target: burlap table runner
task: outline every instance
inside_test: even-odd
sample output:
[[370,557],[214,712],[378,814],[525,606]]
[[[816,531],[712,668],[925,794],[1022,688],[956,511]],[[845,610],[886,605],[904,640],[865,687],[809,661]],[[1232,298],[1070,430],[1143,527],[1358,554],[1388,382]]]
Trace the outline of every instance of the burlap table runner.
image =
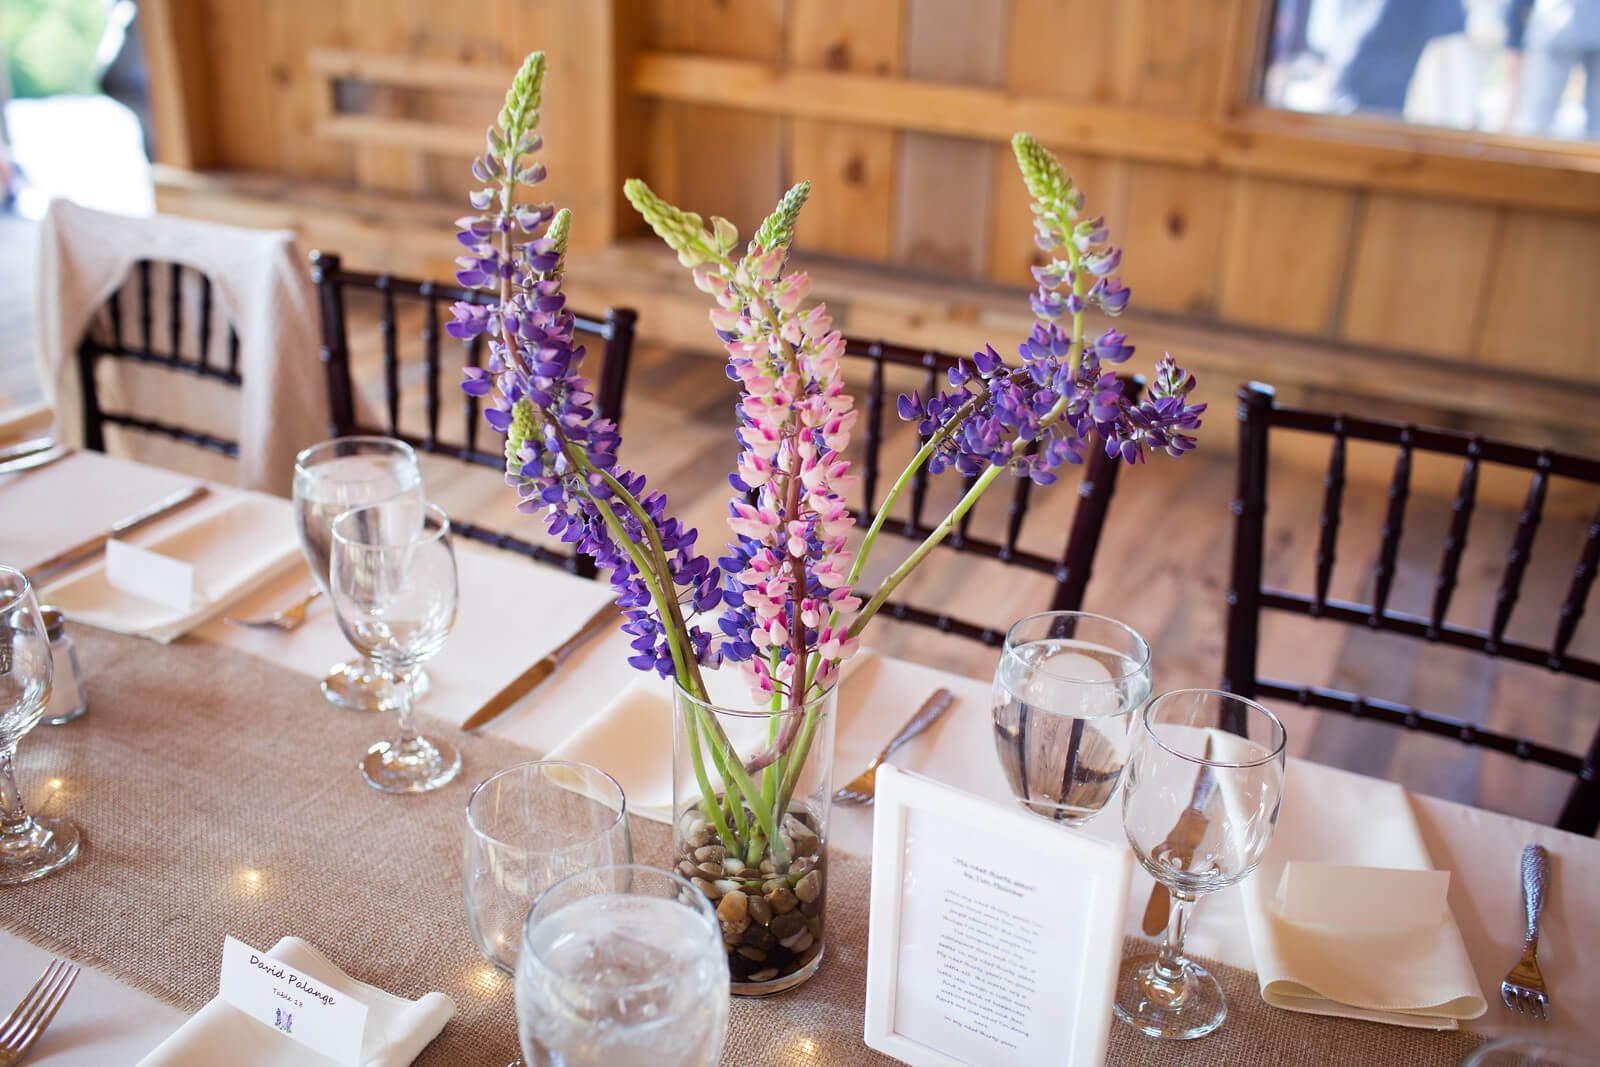
[[[504,1064],[517,1051],[510,985],[482,961],[467,931],[460,884],[462,813],[471,784],[533,754],[501,739],[452,733],[464,752],[460,781],[425,797],[391,797],[369,790],[356,772],[356,759],[387,725],[380,718],[333,711],[306,677],[222,647],[186,642],[167,647],[78,628],[92,712],[66,728],[39,728],[20,746],[19,768],[30,798],[52,777],[62,785],[45,793],[43,807],[74,818],[86,834],[81,861],[39,882],[3,890],[0,923],[50,950],[95,965],[183,1010],[194,1011],[214,995],[224,934],[264,949],[290,933],[311,941],[354,977],[410,998],[438,989],[455,999],[459,1012],[417,1062],[424,1065]],[[862,1044],[869,867],[864,858],[832,857],[827,956],[819,975],[796,992],[763,1001],[734,1001],[723,1063],[733,1065],[892,1064]],[[1114,1023],[1109,1063],[1117,1064],[1455,1064],[1478,1039],[1287,1013],[1264,1006],[1251,973],[1217,965],[1231,1008],[1221,1031],[1196,1043],[1156,1044]],[[641,862],[664,862],[668,849],[666,827],[635,820],[635,846]]]

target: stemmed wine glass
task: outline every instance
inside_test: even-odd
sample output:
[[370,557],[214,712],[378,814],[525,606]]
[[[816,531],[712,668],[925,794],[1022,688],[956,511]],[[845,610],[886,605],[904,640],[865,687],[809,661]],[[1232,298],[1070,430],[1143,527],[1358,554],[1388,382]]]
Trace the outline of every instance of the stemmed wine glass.
[[[385,437],[353,436],[329,440],[301,451],[296,458],[293,492],[294,511],[302,549],[314,578],[325,594],[331,595],[329,582],[333,521],[347,509],[399,497],[422,499],[422,476],[414,450],[404,441]],[[321,685],[328,701],[345,709],[367,711],[388,710],[387,682],[367,659],[358,657],[330,668]],[[419,669],[412,674],[412,699],[420,699],[427,690],[427,675]]]
[[995,743],[1001,766],[1018,801],[1031,812],[1068,825],[1081,825],[1104,808],[1118,787],[1130,747],[1130,716],[1148,699],[1151,688],[1151,651],[1148,642],[1135,630],[1113,619],[1082,612],[1052,611],[1025,617],[1009,629],[994,680],[992,703]]
[[80,837],[77,827],[65,819],[35,819],[27,814],[14,774],[14,756],[18,741],[38,723],[48,703],[53,679],[52,651],[32,587],[23,572],[0,565],[0,886],[31,881],[73,862],[79,853]]
[[463,886],[469,927],[480,950],[491,964],[508,977],[514,974],[526,918],[539,894],[563,878],[583,870],[633,862],[624,794],[619,784],[606,773],[584,763],[550,760],[521,764],[495,774],[477,786],[467,801],[465,823]]
[[1227,1004],[1218,981],[1202,967],[1183,957],[1183,940],[1196,897],[1231,886],[1254,873],[1273,837],[1279,812],[1285,769],[1286,732],[1277,717],[1259,704],[1221,691],[1190,689],[1161,694],[1145,707],[1136,732],[1126,774],[1123,808],[1125,832],[1140,863],[1171,892],[1168,928],[1159,951],[1124,958],[1114,1005],[1115,1015],[1152,1037],[1179,1039],[1198,1038],[1216,1029],[1226,1017]]
[[362,763],[362,773],[370,785],[385,792],[410,793],[429,791],[450,782],[460,770],[460,752],[446,741],[426,738],[413,729],[411,675],[444,645],[454,621],[458,600],[458,581],[448,518],[440,508],[408,496],[345,511],[334,522],[329,586],[340,626],[350,643],[374,662],[386,681],[399,718],[396,738],[373,744]]

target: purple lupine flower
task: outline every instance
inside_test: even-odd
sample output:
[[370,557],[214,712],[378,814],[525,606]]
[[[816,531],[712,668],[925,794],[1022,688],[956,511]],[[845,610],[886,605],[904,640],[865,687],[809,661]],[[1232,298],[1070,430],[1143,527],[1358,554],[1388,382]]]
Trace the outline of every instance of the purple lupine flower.
[[902,419],[917,422],[920,435],[937,442],[928,463],[931,474],[952,467],[968,477],[995,466],[1048,485],[1062,464],[1081,462],[1091,438],[1100,438],[1108,455],[1140,463],[1148,446],[1179,455],[1192,448],[1204,405],[1186,403],[1195,382],[1166,357],[1159,365],[1149,395],[1138,405],[1130,404],[1112,366],[1125,363],[1135,351],[1121,331],[1108,329],[1092,342],[1082,338],[1083,313],[1092,306],[1113,317],[1126,309],[1132,294],[1116,274],[1122,252],[1109,245],[1104,217],[1082,218],[1085,200],[1055,159],[1024,134],[1014,140],[1020,166],[1035,200],[1037,244],[1053,257],[1031,271],[1037,286],[1029,301],[1037,321],[1029,337],[1019,345],[1020,365],[1005,367],[991,346],[974,355],[970,371],[964,361],[947,374],[951,389],[924,400],[916,393],[901,396],[896,408]]
[[[676,673],[670,638],[647,580],[629,549],[656,540],[665,556],[667,594],[701,612],[713,610],[721,601],[721,573],[694,548],[698,533],[668,516],[665,495],[648,490],[643,476],[619,468],[616,453],[621,438],[613,421],[596,417],[592,387],[580,372],[586,349],[574,341],[575,319],[567,309],[561,281],[571,212],[515,200],[516,188],[536,185],[546,177],[543,164],[522,165],[521,158],[539,147],[539,138],[531,133],[543,66],[531,57],[508,97],[500,128],[488,134],[489,152],[474,163],[473,174],[491,186],[473,193],[470,201],[482,214],[458,219],[458,240],[467,253],[458,259],[458,283],[489,294],[489,300],[456,302],[446,332],[464,341],[483,336],[489,345],[485,366],[464,368],[462,391],[484,400],[483,415],[493,430],[506,435],[507,481],[519,491],[518,510],[544,514],[548,531],[608,572],[634,653],[629,664],[670,677]],[[702,664],[716,659],[711,634],[696,625],[687,628],[688,653]]]

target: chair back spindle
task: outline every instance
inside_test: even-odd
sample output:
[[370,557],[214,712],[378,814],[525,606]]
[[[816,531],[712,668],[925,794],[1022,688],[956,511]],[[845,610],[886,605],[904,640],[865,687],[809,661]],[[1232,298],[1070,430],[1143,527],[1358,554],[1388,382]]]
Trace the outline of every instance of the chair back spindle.
[[[164,420],[108,408],[100,390],[97,369],[102,359],[125,361],[214,381],[237,389],[242,383],[238,367],[238,332],[229,324],[230,358],[226,369],[214,367],[208,357],[214,314],[211,281],[203,273],[174,262],[158,262],[146,259],[134,263],[131,279],[109,295],[79,342],[76,352],[78,381],[82,400],[85,448],[95,451],[106,450],[106,427],[115,426],[168,438],[236,459],[239,454],[239,442]],[[194,353],[184,350],[184,325],[190,279],[194,279],[196,327]],[[157,300],[156,280],[158,267],[167,290],[165,339],[158,343],[156,325]],[[125,317],[131,301],[137,327],[137,344],[129,344]]]

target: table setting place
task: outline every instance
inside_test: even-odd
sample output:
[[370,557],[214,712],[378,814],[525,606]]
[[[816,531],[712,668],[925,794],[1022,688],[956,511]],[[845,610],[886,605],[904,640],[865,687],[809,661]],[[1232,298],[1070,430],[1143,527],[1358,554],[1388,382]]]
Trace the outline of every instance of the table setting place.
[[[1215,1063],[1575,1064],[1597,1062],[1600,917],[1585,888],[1600,882],[1597,842],[1289,756],[1289,731],[1268,705],[1222,690],[1160,687],[1161,649],[1107,614],[1051,609],[1009,622],[990,677],[969,677],[872,651],[873,617],[1002,473],[1047,492],[1057,469],[1099,448],[1121,463],[1190,451],[1203,408],[1171,356],[1156,364],[1143,402],[1125,395],[1114,368],[1133,354],[1120,332],[1085,337],[1083,307],[1116,314],[1127,301],[1106,232],[1054,157],[1023,133],[1013,143],[1046,255],[1019,364],[986,350],[949,369],[947,392],[899,396],[921,446],[869,518],[846,505],[858,475],[843,457],[858,419],[839,364],[845,342],[786,259],[809,184],[789,191],[740,254],[733,224],[683,212],[632,180],[626,198],[696,277],[741,396],[726,530],[690,530],[621,455],[617,424],[599,417],[561,289],[571,212],[528,203],[545,57],[535,52],[520,70],[473,175],[486,186],[460,224],[461,282],[483,298],[453,305],[448,335],[488,347],[461,387],[504,444],[516,509],[543,519],[548,560],[476,544],[433,499],[412,444],[397,437],[339,436],[299,452],[289,500],[26,436],[0,450],[0,1014],[0,1065],[508,1064],[534,1067],[904,1063],[922,1067]],[[894,507],[946,470],[966,488],[924,541],[894,560],[878,541]]]

